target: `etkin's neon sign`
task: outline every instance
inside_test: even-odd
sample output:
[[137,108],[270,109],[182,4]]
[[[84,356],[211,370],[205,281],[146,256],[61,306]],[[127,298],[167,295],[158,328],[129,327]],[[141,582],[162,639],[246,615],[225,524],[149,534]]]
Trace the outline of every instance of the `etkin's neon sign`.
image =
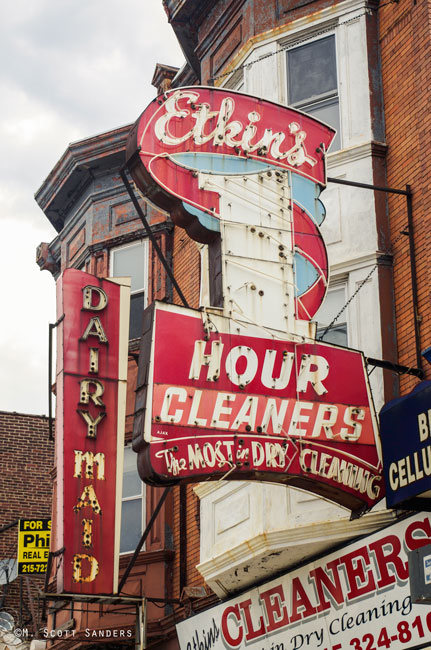
[[171,212],[175,222],[189,230],[190,236],[204,242],[211,241],[219,230],[218,222],[222,217],[219,195],[200,186],[197,174],[208,172],[215,175],[250,174],[270,169],[290,171],[321,186],[326,184],[324,155],[335,135],[333,128],[299,111],[248,95],[222,89],[203,87],[187,87],[169,91],[153,100],[135,124],[128,139],[127,154],[130,159],[137,151],[139,155],[132,164],[132,175],[147,197]]
[[[326,183],[325,154],[336,134],[333,128],[299,111],[248,95],[216,88],[192,87],[172,90],[156,98],[139,117],[128,138],[127,151],[132,176],[146,197],[170,213],[174,222],[187,230],[191,238],[204,243],[214,242],[221,236],[225,286],[233,288],[239,277],[238,268],[233,271],[234,277],[229,277],[229,258],[241,258],[242,267],[248,257],[247,274],[251,285],[257,260],[261,258],[257,271],[277,278],[281,264],[284,268],[284,282],[279,283],[279,296],[269,296],[268,292],[257,294],[268,296],[257,307],[263,313],[271,313],[265,302],[287,304],[289,333],[299,329],[299,321],[310,321],[325,296],[328,278],[328,265],[325,245],[319,229],[325,217],[325,209],[318,196]],[[256,307],[242,303],[242,296],[234,295],[235,302],[240,302],[240,311],[256,313]],[[254,242],[248,241],[245,225],[260,227]],[[272,249],[263,251],[258,235],[272,244]],[[233,245],[242,228],[239,250]],[[272,317],[271,327],[282,329]],[[307,326],[300,332],[309,334]]]
[[58,315],[64,317],[60,324],[57,360],[56,454],[57,486],[51,543],[51,550],[65,549],[57,574],[57,588],[59,592],[92,594],[117,592],[119,545],[127,369],[129,296],[130,290],[127,278],[104,280],[74,269],[66,269],[57,283],[57,301]]
[[155,99],[140,117],[129,135],[127,150],[133,178],[148,198],[170,212],[175,223],[185,228],[193,239],[207,244],[219,262],[207,275],[220,278],[219,303],[208,301],[200,312],[159,304],[149,310],[141,346],[133,446],[139,454],[138,468],[143,479],[156,485],[218,478],[269,480],[304,488],[358,512],[369,509],[383,496],[380,455],[376,445],[376,421],[362,355],[354,351],[315,341],[314,317],[325,296],[328,283],[328,259],[320,228],[326,212],[318,196],[326,181],[325,154],[334,137],[334,129],[301,112],[251,96],[222,89],[194,87],[175,89]]

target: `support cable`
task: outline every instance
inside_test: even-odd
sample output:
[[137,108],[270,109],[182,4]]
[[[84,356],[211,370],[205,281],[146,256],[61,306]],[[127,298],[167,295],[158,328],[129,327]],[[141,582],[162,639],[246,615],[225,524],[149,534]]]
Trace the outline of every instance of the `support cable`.
[[189,307],[188,303],[174,275],[172,270],[165,257],[159,245],[143,212],[139,203],[127,178],[124,167],[119,171],[124,185],[139,216],[143,224],[149,238],[163,266],[179,296],[184,306]]
[[[391,245],[393,245],[404,235],[409,236],[411,280],[415,339],[416,359],[416,368],[409,367],[383,360],[379,360],[368,358],[367,362],[372,365],[395,371],[400,374],[411,374],[423,380],[424,374],[422,367],[422,359],[420,341],[420,318],[418,308],[418,296],[416,274],[416,262],[414,238],[413,223],[413,208],[412,206],[413,196],[410,184],[406,184],[405,190],[400,189],[357,182],[335,178],[327,177],[328,182],[392,194],[406,196],[408,224],[406,229],[400,232],[398,236]],[[359,285],[356,290],[325,330],[319,337],[321,341],[360,290],[371,276],[378,266],[378,262],[372,269],[368,275]]]
[[362,288],[371,277],[377,268],[379,264],[375,264],[371,270],[358,286],[354,293],[350,297],[331,322],[325,329],[322,334],[317,337],[317,340],[323,340],[324,337],[332,327],[348,306],[356,296]]
[[[285,45],[280,46],[278,50],[274,52],[270,52],[255,59],[242,64],[226,72],[220,74],[209,79],[209,85],[213,85],[215,81],[227,78],[233,75],[237,72],[250,68],[254,65],[259,63],[271,57],[279,55],[286,51],[303,44],[317,37],[334,31],[334,25],[332,22],[331,25],[314,32],[308,36],[296,39],[296,40]],[[371,14],[371,9],[367,7],[362,13],[358,13],[354,16],[346,20],[337,22],[336,27],[350,23],[366,15]],[[358,12],[356,8],[344,13],[345,16],[349,13]]]
[[170,491],[172,486],[165,487],[165,489],[156,507],[153,512],[145,530],[137,546],[131,559],[119,584],[118,593],[122,593],[121,592],[126,582],[140,552],[150,532],[155,520],[160,512],[162,506],[168,495]]

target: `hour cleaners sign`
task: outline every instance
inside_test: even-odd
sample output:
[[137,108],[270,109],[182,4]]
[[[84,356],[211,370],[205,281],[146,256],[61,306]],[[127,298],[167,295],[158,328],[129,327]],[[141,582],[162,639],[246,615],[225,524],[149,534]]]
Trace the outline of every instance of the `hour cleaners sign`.
[[57,588],[59,592],[91,594],[112,593],[117,590],[118,572],[122,469],[127,371],[129,292],[129,279],[101,279],[74,269],[67,269],[57,283],[57,297],[58,317],[64,316],[59,328],[57,367],[56,461],[57,481],[51,550],[65,549],[57,576]]
[[218,478],[255,479],[294,485],[326,497],[355,511],[369,508],[383,497],[381,469],[375,438],[375,419],[362,357],[358,352],[312,341],[306,342],[285,335],[262,336],[262,328],[241,324],[225,317],[159,303],[147,310],[139,367],[134,436],[134,449],[140,453],[138,465],[142,479],[158,485]]
[[431,614],[427,608],[411,603],[407,552],[431,543],[431,519],[426,513],[420,513],[396,524],[257,588],[251,590],[210,610],[190,618],[176,626],[181,650],[196,650],[203,648],[214,650],[300,650],[364,650],[413,648],[431,644]]

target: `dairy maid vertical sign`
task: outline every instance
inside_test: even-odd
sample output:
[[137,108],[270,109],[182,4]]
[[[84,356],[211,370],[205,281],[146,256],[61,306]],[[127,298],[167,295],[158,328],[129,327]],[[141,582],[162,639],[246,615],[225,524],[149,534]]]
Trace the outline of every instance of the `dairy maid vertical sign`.
[[118,573],[122,472],[127,372],[129,295],[129,279],[101,279],[74,269],[66,269],[57,283],[57,302],[58,316],[63,318],[59,326],[57,361],[56,463],[57,482],[52,550],[65,549],[57,576],[57,592],[92,594],[112,593],[117,591]]
[[143,479],[156,485],[223,477],[274,481],[302,487],[359,512],[369,508],[383,496],[380,459],[376,444],[376,421],[361,353],[316,342],[313,318],[326,293],[328,280],[327,252],[319,228],[326,214],[318,196],[326,181],[324,158],[334,136],[333,129],[298,111],[240,93],[218,89],[193,87],[171,90],[150,103],[130,133],[127,149],[133,178],[145,194],[159,206],[170,211],[176,224],[184,227],[192,238],[220,249],[223,304],[217,310],[208,305],[196,312],[158,303],[147,313],[141,350],[134,432],[134,449],[139,453],[138,468]]

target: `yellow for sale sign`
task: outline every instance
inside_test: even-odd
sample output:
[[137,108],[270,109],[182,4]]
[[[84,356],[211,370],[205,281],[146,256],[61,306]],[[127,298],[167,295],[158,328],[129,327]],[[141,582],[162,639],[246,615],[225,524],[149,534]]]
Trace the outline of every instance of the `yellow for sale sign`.
[[37,574],[42,574],[46,572],[50,544],[51,524],[51,520],[47,519],[19,519],[18,540],[18,575]]

